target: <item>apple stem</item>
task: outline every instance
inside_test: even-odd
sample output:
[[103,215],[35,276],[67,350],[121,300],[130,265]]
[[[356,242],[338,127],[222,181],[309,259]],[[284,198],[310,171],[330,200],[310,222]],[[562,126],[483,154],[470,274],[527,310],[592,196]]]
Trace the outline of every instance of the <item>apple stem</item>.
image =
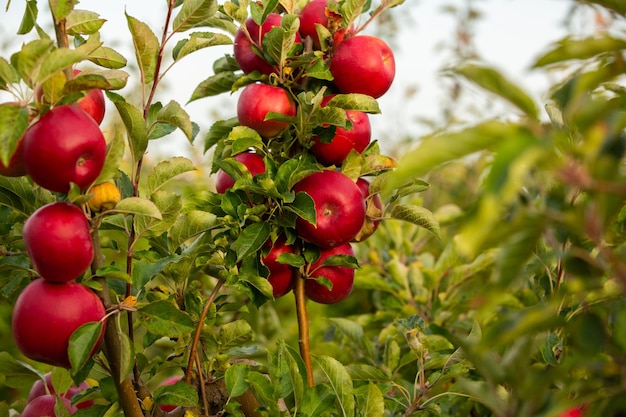
[[307,374],[307,379],[308,387],[311,388],[315,385],[314,381],[312,364],[310,351],[309,328],[309,324],[306,306],[305,288],[305,279],[302,275],[300,270],[298,269],[295,274],[295,286],[294,290],[296,306],[299,335],[299,346],[300,354],[304,362]]
[[[199,319],[193,341],[190,350],[187,368],[185,374],[185,382],[189,384],[191,383],[192,370],[193,370],[197,354],[197,349],[200,339],[202,327],[211,305],[219,292],[225,281],[223,279],[219,279],[209,296],[204,306]],[[200,367],[197,371],[201,372]]]

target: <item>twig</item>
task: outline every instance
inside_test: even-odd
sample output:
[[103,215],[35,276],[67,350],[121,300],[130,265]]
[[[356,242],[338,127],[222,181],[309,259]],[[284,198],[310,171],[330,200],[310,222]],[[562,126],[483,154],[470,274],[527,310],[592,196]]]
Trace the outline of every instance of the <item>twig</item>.
[[295,279],[296,281],[294,290],[297,314],[298,327],[299,331],[299,346],[300,354],[304,362],[307,373],[307,377],[308,387],[311,388],[315,385],[314,380],[310,350],[309,331],[309,325],[306,307],[306,300],[304,288],[305,286],[305,280],[302,276],[300,270],[297,270]]

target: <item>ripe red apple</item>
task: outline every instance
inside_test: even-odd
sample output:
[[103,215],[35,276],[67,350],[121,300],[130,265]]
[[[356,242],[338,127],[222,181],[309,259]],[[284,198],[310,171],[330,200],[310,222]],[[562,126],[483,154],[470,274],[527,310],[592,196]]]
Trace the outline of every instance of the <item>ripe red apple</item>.
[[300,237],[322,248],[337,246],[350,241],[355,237],[363,225],[365,220],[366,209],[365,202],[360,190],[354,181],[341,172],[330,170],[324,170],[310,175],[298,182],[294,188],[295,193],[303,192],[309,195],[315,204],[316,218],[316,226],[301,218],[296,221],[296,231]]
[[[352,124],[352,128],[348,129],[337,127],[334,135],[330,143],[323,143],[317,136],[313,137],[313,144],[310,150],[319,162],[327,166],[334,165],[340,166],[352,149],[360,153],[369,145],[371,138],[371,127],[368,115],[362,111],[347,110],[346,115],[348,119]],[[325,107],[326,105],[334,95],[324,97],[320,106]]]
[[[56,417],[54,410],[57,400],[57,396],[50,394],[46,394],[37,397],[28,403],[22,412],[21,417]],[[72,415],[78,411],[76,407],[72,405],[68,399],[64,397],[59,397],[61,401],[65,406],[69,414]]]
[[258,83],[246,86],[239,97],[237,107],[237,115],[240,124],[251,128],[257,131],[263,137],[274,137],[290,125],[285,122],[273,120],[265,120],[268,113],[273,112],[292,117],[296,115],[296,106],[286,89],[265,84]]
[[23,143],[24,143],[23,139],[20,139],[16,148],[8,163],[9,164],[5,166],[0,160],[0,175],[10,177],[18,177],[23,176],[27,174],[26,168],[24,162],[24,154],[23,150],[24,148]]
[[[183,378],[180,376],[171,376],[162,381],[159,385],[159,386],[163,386],[172,385],[181,380]],[[168,413],[172,411],[178,407],[175,405],[159,405],[159,408],[164,412]]]
[[318,24],[327,28],[328,26],[328,17],[326,14],[327,0],[313,0],[304,6],[300,13],[299,20],[300,18],[300,25],[299,32],[302,38],[306,38],[307,36],[311,37],[314,46],[318,49],[320,48],[320,42],[317,31],[316,26]]
[[[30,390],[27,398],[27,402],[31,402],[38,397],[49,394],[56,394],[51,379],[51,373],[49,372],[44,375],[45,381],[38,379],[33,385]],[[77,386],[73,385],[65,392],[60,395],[69,400],[76,394],[89,388],[89,384],[84,381]],[[94,404],[93,400],[86,400],[76,404],[76,408],[80,409],[89,407]]]
[[[273,27],[277,27],[281,25],[282,15],[275,13],[270,13],[264,22],[259,26],[252,18],[248,18],[245,23],[248,34],[241,27],[237,30],[234,40],[234,57],[242,70],[246,74],[250,73],[256,70],[267,75],[277,72],[277,68],[263,57],[262,45],[264,37]],[[296,43],[301,43],[300,35],[296,33]]]
[[[54,283],[38,278],[27,285],[19,295],[14,306],[12,321],[12,331],[15,342],[21,353],[30,359],[51,365],[69,368],[71,367],[68,355],[68,348],[70,336],[79,327],[84,324],[102,320],[105,315],[105,310],[101,301],[92,291],[85,286],[75,282],[61,283]],[[102,339],[102,333],[93,353],[98,349]]]
[[[265,171],[265,165],[262,157],[258,154],[251,152],[244,152],[234,156],[235,159],[245,165],[252,176],[264,173]],[[218,170],[216,177],[216,191],[219,193],[224,193],[234,185],[235,179],[222,170]]]
[[384,41],[375,36],[354,36],[346,39],[337,46],[330,60],[330,70],[334,78],[334,83],[342,93],[361,93],[377,98],[381,97],[390,87],[395,76],[395,62],[392,50]]
[[[325,304],[333,304],[341,301],[347,298],[352,291],[354,279],[355,270],[351,268],[343,266],[323,266],[325,260],[334,255],[345,255],[354,256],[354,252],[349,242],[329,249],[322,250],[319,259],[310,266],[305,282],[305,293],[308,298],[315,302]],[[323,277],[328,279],[332,285],[330,289],[315,280],[315,278]]]
[[579,407],[574,407],[560,414],[559,417],[581,417],[583,414],[583,410]]
[[99,175],[104,164],[106,153],[106,144],[105,139],[97,123],[84,111],[76,106],[68,105],[63,105],[54,108],[47,112],[35,123],[27,129],[23,139],[24,143],[24,159],[27,171],[33,181],[42,187],[52,191],[64,193],[69,191],[71,183],[75,183],[82,189],[90,185]]
[[268,281],[272,285],[274,298],[278,298],[285,295],[292,289],[294,284],[293,279],[293,270],[291,266],[277,261],[278,257],[284,253],[293,253],[293,249],[290,245],[286,245],[284,237],[280,237],[273,244],[266,255],[261,255],[261,263],[269,269]]
[[38,209],[26,220],[23,230],[23,238],[28,253],[35,270],[46,280],[60,282],[70,281],[82,275],[90,266],[94,256],[94,252],[90,232],[90,225],[84,213],[75,205],[65,202],[52,202]]
[[383,207],[382,200],[379,194],[370,194],[370,183],[364,178],[357,179],[356,184],[361,192],[366,202],[366,219],[360,231],[355,237],[354,241],[360,242],[368,238],[376,231],[380,223],[380,217],[382,214]]

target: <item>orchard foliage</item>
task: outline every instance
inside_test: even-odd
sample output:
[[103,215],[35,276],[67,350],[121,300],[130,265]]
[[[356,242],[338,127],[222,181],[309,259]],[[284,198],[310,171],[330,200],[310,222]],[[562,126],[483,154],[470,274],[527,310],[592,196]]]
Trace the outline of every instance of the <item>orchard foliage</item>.
[[[73,284],[95,291],[106,310],[106,318],[81,325],[70,337],[65,368],[34,361],[10,343],[0,353],[0,382],[9,389],[1,391],[0,417],[35,407],[25,399],[36,380],[48,381],[58,394],[89,384],[72,397],[74,405],[93,400],[89,407],[63,407],[67,395],[56,398],[55,415],[95,416],[198,415],[269,416],[549,416],[570,415],[616,416],[625,414],[626,296],[625,208],[626,92],[623,81],[626,44],[624,32],[602,32],[586,38],[569,37],[548,48],[535,62],[535,71],[566,70],[542,105],[487,63],[467,62],[450,69],[450,74],[480,87],[490,96],[509,104],[513,117],[442,129],[421,139],[397,161],[381,153],[376,139],[327,167],[311,150],[316,141],[330,145],[337,132],[349,132],[355,119],[349,114],[383,117],[375,97],[334,85],[333,53],[391,7],[401,6],[402,0],[328,2],[314,36],[300,33],[300,13],[308,0],[225,1],[183,0],[162,3],[164,22],[160,35],[138,17],[122,13],[136,55],[131,60],[99,41],[107,23],[96,14],[64,0],[49,1],[56,34],[48,33],[36,1],[29,0],[18,34],[37,34],[0,62],[0,87],[15,99],[0,105],[0,161],[4,167],[18,154],[21,137],[51,111],[83,100],[94,90],[104,90],[122,125],[108,136],[105,162],[91,184],[70,184],[67,190],[49,191],[32,176],[0,176],[0,286],[1,307],[14,304],[28,284],[46,278],[29,256],[29,240],[38,238],[24,226],[40,206],[70,203],[89,220],[94,262]],[[213,63],[212,71],[189,95],[189,102],[253,88],[280,93],[288,106],[265,110],[260,117],[246,106],[257,94],[240,103],[241,113],[209,125],[192,121],[180,102],[155,102],[155,93],[171,67],[188,55],[235,42],[234,50],[243,43],[267,66],[244,68],[234,51]],[[369,228],[343,242],[315,243],[300,231],[320,221],[315,194],[296,191],[323,171],[346,177]],[[149,163],[146,154],[155,140],[166,140],[176,130],[205,152],[207,169],[229,184],[218,189],[185,175],[199,168],[184,156]],[[352,293],[333,306],[307,301],[307,286],[323,293],[334,289],[337,277],[355,277]],[[615,1],[584,2],[617,21],[626,21],[626,9]],[[138,98],[120,93],[130,80],[138,84]],[[288,282],[278,293],[272,283],[277,269]],[[369,196],[355,185],[365,177],[370,181]],[[53,174],[55,160],[37,170]],[[255,154],[255,169],[240,155]],[[293,288],[293,296],[278,297]]]

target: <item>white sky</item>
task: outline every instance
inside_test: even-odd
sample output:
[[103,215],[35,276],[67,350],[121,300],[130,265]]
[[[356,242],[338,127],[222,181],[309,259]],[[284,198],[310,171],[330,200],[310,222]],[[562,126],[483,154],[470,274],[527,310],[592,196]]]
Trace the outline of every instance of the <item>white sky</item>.
[[[461,6],[466,3],[461,0],[406,0],[405,4],[394,10],[401,28],[397,36],[389,39],[396,54],[397,75],[391,90],[379,100],[383,114],[372,116],[373,135],[385,149],[385,142],[404,137],[416,138],[429,132],[426,127],[418,122],[418,118],[434,118],[440,115],[440,106],[446,97],[444,85],[437,76],[449,54],[442,49],[442,44],[452,41],[456,22],[452,16],[441,12],[442,6],[449,4]],[[478,0],[473,2],[483,13],[483,17],[476,25],[476,48],[483,60],[499,69],[534,95],[539,101],[547,86],[547,78],[540,72],[529,70],[531,63],[548,45],[564,36],[566,32],[562,24],[568,10],[575,2],[568,0]],[[145,22],[160,36],[164,12],[164,1],[150,0],[119,1],[81,0],[77,7],[98,12],[107,22],[101,30],[102,40],[125,55],[134,64],[124,12]],[[207,49],[186,58],[169,73],[166,79],[167,88],[161,90],[158,98],[164,102],[174,99],[184,105],[196,85],[212,74],[212,63],[215,58],[231,52],[230,46]],[[234,116],[237,97],[222,95],[193,102],[185,106],[194,121],[201,126],[201,137],[214,121],[217,113],[221,118]],[[15,35],[23,12],[24,1],[12,0],[9,12],[0,10],[0,43],[6,46],[1,55],[6,58],[19,49],[23,39]],[[167,154],[175,155],[187,152],[190,148],[183,137],[177,136],[160,141],[168,141]],[[416,94],[407,96],[406,91],[411,88],[416,88]],[[15,43],[10,43],[11,37],[15,37]],[[483,98],[485,94],[477,91]]]

